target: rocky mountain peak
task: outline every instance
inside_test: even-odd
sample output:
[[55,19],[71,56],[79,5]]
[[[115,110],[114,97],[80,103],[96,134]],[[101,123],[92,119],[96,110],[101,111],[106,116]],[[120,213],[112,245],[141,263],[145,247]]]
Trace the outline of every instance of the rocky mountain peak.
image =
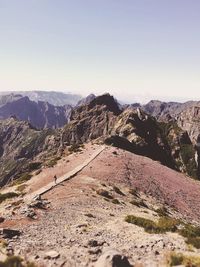
[[89,106],[88,104],[89,109],[91,109],[95,107],[93,106],[102,105],[106,106],[107,109],[115,115],[119,115],[121,112],[121,111],[117,102],[114,98],[114,97],[107,93],[107,94],[102,95],[97,97],[89,103]]

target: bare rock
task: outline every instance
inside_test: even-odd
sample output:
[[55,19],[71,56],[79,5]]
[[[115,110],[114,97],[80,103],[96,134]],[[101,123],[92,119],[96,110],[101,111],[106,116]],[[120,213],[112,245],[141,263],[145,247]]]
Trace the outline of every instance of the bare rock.
[[45,253],[45,257],[43,258],[48,259],[56,259],[60,257],[60,254],[56,251],[53,250],[49,251]]
[[8,228],[1,228],[0,231],[0,236],[2,236],[4,238],[12,239],[13,237],[17,237],[22,233],[18,230],[16,230]]
[[118,251],[114,250],[108,250],[102,255],[100,257],[94,266],[97,267],[131,267],[131,266],[126,256],[122,256]]
[[5,218],[1,217],[0,218],[0,223],[4,222]]

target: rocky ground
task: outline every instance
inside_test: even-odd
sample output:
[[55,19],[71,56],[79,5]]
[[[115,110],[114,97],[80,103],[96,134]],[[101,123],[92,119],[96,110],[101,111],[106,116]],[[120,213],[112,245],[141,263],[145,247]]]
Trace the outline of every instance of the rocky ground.
[[[74,266],[103,267],[108,265],[99,265],[98,260],[106,251],[117,250],[122,255],[127,256],[131,265],[136,266],[154,267],[159,266],[169,266],[168,255],[173,251],[198,255],[199,250],[187,245],[184,237],[176,233],[169,232],[156,234],[148,234],[143,228],[125,221],[126,215],[132,215],[148,219],[157,222],[161,216],[156,210],[165,207],[172,218],[178,218],[185,222],[190,220],[198,223],[199,217],[200,202],[198,198],[200,191],[200,183],[145,157],[140,156],[112,147],[108,147],[84,169],[74,177],[69,180],[54,186],[52,190],[43,195],[41,200],[26,201],[28,195],[51,182],[54,174],[60,176],[76,167],[100,147],[95,144],[88,144],[82,150],[60,160],[57,165],[51,168],[43,169],[41,173],[31,179],[24,189],[24,196],[8,200],[0,204],[1,215],[5,220],[0,223],[0,227],[18,230],[21,232],[13,236],[4,236],[1,240],[5,240],[7,244],[2,252],[14,251],[15,255],[20,255],[34,262],[38,266]],[[12,191],[17,188],[5,188],[1,193]],[[119,266],[129,266],[127,265],[115,265]],[[6,256],[1,253],[1,257]]]

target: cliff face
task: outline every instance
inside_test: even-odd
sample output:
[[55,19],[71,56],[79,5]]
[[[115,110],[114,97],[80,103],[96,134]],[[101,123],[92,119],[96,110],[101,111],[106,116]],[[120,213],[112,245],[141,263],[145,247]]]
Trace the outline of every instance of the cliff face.
[[52,105],[47,102],[40,101],[37,103],[31,100],[27,97],[23,97],[19,95],[15,96],[11,95],[2,97],[0,108],[0,119],[6,119],[13,115],[19,119],[23,121],[28,121],[34,126],[40,129],[45,128],[56,128],[61,127],[67,123],[69,119],[71,112],[71,107],[69,106],[62,107],[56,106],[58,107]]
[[71,115],[70,122],[64,127],[63,134],[63,140],[66,144],[75,143],[81,143],[98,138],[98,137],[102,137],[106,136],[110,134],[113,127],[118,116],[121,112],[114,98],[107,94],[96,98],[86,105],[81,106],[73,110]]
[[118,118],[117,122],[116,122],[112,131],[112,136],[109,141],[109,137],[107,141],[123,148],[124,147],[133,152],[138,154],[147,156],[155,160],[159,161],[163,164],[169,167],[180,171],[185,172],[194,177],[197,177],[197,165],[195,161],[195,151],[192,144],[187,132],[183,131],[175,122],[158,122],[155,118],[150,116],[145,113],[140,109],[132,111],[128,110],[123,112]]
[[20,178],[20,174],[23,174],[30,171],[29,166],[33,160],[35,156],[45,150],[45,140],[47,136],[51,134],[52,130],[47,130],[39,131],[35,129],[28,123],[19,121],[14,118],[11,118],[7,120],[0,121],[0,186],[2,186],[14,179]]

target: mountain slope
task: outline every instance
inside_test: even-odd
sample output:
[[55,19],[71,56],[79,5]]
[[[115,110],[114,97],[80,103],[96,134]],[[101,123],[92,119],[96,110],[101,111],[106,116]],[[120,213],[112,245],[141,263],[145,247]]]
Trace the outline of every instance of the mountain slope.
[[20,95],[14,95],[9,95],[0,97],[0,119],[6,119],[11,116],[15,116],[19,119],[23,121],[27,121],[31,123],[35,127],[40,129],[45,128],[56,128],[61,127],[68,122],[71,111],[71,107],[69,106],[61,107],[57,107],[50,104],[46,102],[39,101],[38,103],[31,101],[28,97],[24,97]]
[[[161,233],[146,233],[142,227],[129,223],[125,219],[130,215],[156,222],[160,220],[170,221],[170,223],[178,221],[181,227],[190,223],[198,222],[199,218],[200,204],[198,196],[200,192],[200,183],[145,157],[136,155],[132,153],[111,147],[107,147],[104,151],[79,173],[69,180],[55,186],[42,197],[42,203],[47,206],[41,209],[36,206],[38,202],[24,203],[19,201],[22,197],[10,200],[6,204],[18,202],[17,208],[1,209],[1,213],[5,220],[1,225],[2,227],[9,226],[22,232],[20,236],[12,240],[13,251],[34,261],[37,265],[52,266],[65,266],[95,267],[100,256],[111,249],[116,249],[128,257],[129,262],[134,266],[141,264],[145,267],[160,266],[167,267],[171,253],[182,253],[196,258],[199,253],[199,249],[194,247],[188,247],[186,238],[181,233],[169,228]],[[37,186],[43,186],[51,182],[55,173],[59,176],[75,168],[98,149],[98,145],[87,144],[81,151],[69,155],[60,160],[53,168],[45,169],[39,174],[35,176],[27,183],[23,193],[29,194],[37,190]],[[26,215],[31,212],[35,215],[32,219]],[[51,252],[52,257],[46,257]]]

